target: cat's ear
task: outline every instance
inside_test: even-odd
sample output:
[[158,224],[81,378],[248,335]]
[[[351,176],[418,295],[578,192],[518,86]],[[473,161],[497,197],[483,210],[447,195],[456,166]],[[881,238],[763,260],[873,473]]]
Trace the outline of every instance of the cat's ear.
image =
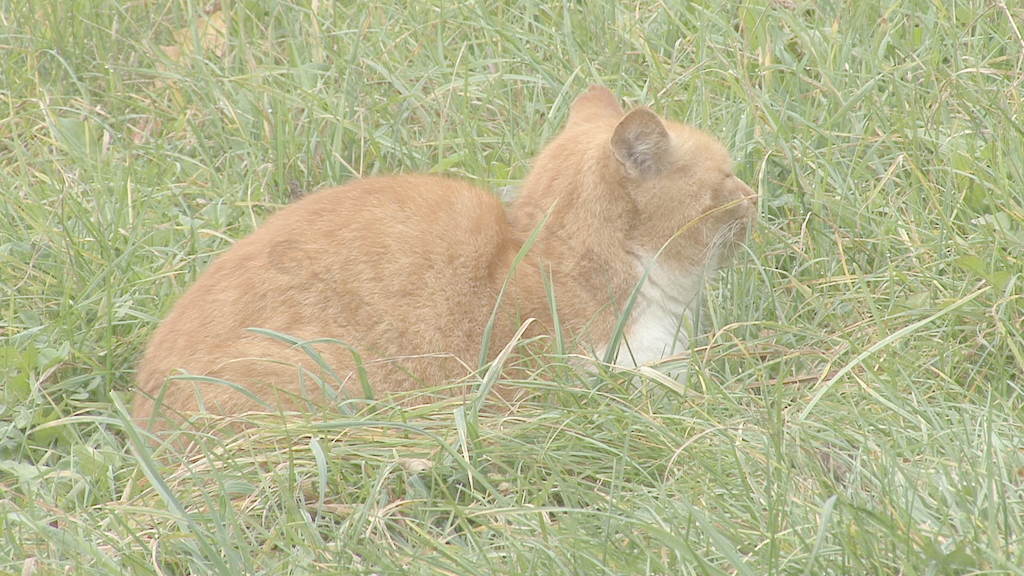
[[623,111],[617,99],[609,89],[602,86],[593,85],[584,93],[575,99],[570,109],[570,122],[581,120],[590,120],[606,118],[618,118],[622,116]]
[[630,175],[639,176],[652,176],[660,172],[666,162],[671,143],[669,134],[659,117],[647,108],[639,108],[632,111],[616,125],[611,141],[612,150],[616,158]]

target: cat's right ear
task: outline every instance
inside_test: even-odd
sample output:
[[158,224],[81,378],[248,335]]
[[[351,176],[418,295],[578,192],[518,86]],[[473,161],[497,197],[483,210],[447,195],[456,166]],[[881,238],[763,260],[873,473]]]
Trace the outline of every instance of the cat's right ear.
[[593,85],[584,93],[575,99],[570,109],[570,123],[580,120],[595,120],[607,118],[618,118],[622,116],[623,111],[616,97],[608,88],[597,85]]
[[630,176],[652,176],[660,173],[666,162],[671,144],[670,136],[659,117],[647,108],[639,108],[630,112],[616,127],[611,140],[611,147],[615,157]]

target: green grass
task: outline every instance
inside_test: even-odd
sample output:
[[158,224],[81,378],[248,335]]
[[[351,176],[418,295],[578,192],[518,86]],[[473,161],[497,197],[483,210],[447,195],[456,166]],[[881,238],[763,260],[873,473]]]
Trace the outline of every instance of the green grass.
[[[1018,2],[956,1],[547,2],[348,2],[221,0],[228,42],[172,60],[159,48],[201,39],[204,2],[7,1],[0,10],[0,574],[928,574],[1024,574],[1024,11]],[[459,175],[496,190],[520,181],[540,146],[561,127],[573,96],[595,81],[606,84],[631,104],[643,104],[721,135],[738,160],[737,173],[761,193],[761,218],[746,252],[712,292],[685,390],[622,374],[591,381],[551,365],[526,384],[538,393],[508,416],[485,407],[475,416],[443,402],[408,410],[384,405],[360,415],[320,414],[284,423],[268,419],[234,439],[210,439],[195,460],[175,462],[136,449],[122,419],[136,357],[162,314],[209,260],[298,193],[360,174],[436,171]]]

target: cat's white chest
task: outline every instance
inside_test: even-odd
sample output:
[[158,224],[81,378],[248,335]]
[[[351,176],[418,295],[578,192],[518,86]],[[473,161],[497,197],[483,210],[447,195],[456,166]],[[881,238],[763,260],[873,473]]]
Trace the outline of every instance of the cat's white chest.
[[688,348],[688,337],[686,331],[690,326],[687,311],[670,312],[658,307],[644,305],[627,326],[622,343],[619,348],[615,361],[616,365],[628,367],[648,365]]
[[622,367],[637,367],[655,363],[667,357],[688,350],[688,332],[692,327],[692,310],[696,307],[702,278],[691,274],[685,274],[654,264],[650,269],[647,279],[642,286],[633,307],[624,333],[624,337],[615,357],[614,364]]

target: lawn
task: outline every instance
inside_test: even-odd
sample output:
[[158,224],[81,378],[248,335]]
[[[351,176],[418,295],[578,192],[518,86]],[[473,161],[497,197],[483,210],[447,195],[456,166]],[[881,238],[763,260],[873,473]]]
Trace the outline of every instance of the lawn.
[[[5,0],[0,15],[0,574],[425,574],[436,575],[921,574],[1024,574],[1024,7],[1016,0],[790,0],[619,2],[380,0],[376,2]],[[547,358],[521,386],[533,393],[510,412],[489,396],[479,414],[450,401],[325,412],[284,420],[257,417],[245,433],[210,438],[191,459],[151,451],[125,419],[136,359],[160,318],[206,264],[275,210],[308,190],[374,173],[435,172],[463,177],[498,193],[515,188],[543,143],[561,128],[572,98],[594,82],[607,85],[629,105],[642,105],[713,132],[733,151],[738,175],[760,193],[760,219],[735,264],[710,287],[685,386],[630,372],[576,374],[559,357]]]

